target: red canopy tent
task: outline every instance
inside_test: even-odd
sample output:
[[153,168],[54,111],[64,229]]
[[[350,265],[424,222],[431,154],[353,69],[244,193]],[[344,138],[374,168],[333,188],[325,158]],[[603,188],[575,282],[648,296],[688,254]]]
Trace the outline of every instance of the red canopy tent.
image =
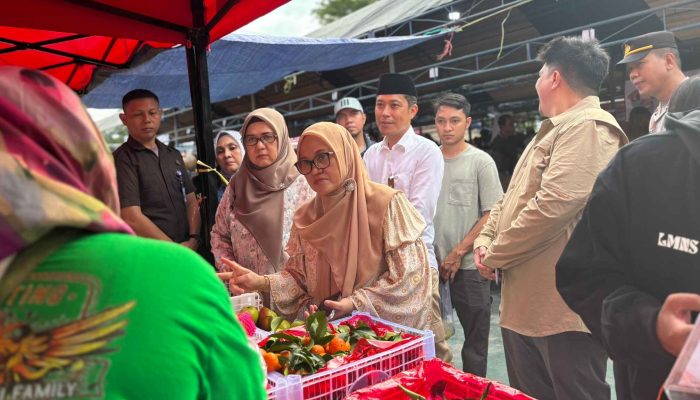
[[[145,43],[158,47],[167,47],[179,44],[186,46],[198,156],[210,164],[214,162],[206,52],[207,45],[212,42],[284,4],[289,0],[20,0],[5,3],[0,18],[0,64],[22,65],[46,70],[79,91],[89,84],[95,66],[118,68],[128,66],[134,55]],[[206,235],[213,222],[212,214],[216,206],[216,191],[211,179],[205,191],[207,206],[202,209]],[[206,236],[205,243],[210,243]]]
[[79,92],[84,91],[91,82],[95,68],[101,67],[116,69],[129,67],[135,55],[146,43],[153,47],[162,48],[172,47],[172,43],[146,42],[135,39],[119,38],[48,31],[0,26],[0,64],[20,65],[45,71],[67,84],[73,89]]

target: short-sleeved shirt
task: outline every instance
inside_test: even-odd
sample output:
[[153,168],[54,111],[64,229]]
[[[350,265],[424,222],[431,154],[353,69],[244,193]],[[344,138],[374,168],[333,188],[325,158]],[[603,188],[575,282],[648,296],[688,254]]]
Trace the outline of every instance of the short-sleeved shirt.
[[[437,257],[440,262],[460,243],[486,211],[490,211],[494,204],[502,198],[503,192],[495,162],[489,154],[473,146],[469,147],[456,157],[451,159],[445,159],[445,169],[434,222],[435,226],[435,238],[434,243]],[[476,269],[471,252],[462,257],[460,269]]]
[[126,143],[119,147],[113,154],[116,166],[120,203],[121,207],[139,206],[143,214],[157,226],[172,240],[177,243],[185,241],[189,238],[189,230],[186,203],[186,194],[194,192],[195,190],[179,151],[156,140],[157,148],[157,153],[145,147],[130,136]]
[[106,233],[85,235],[66,244],[51,254],[0,302],[5,319],[0,325],[3,332],[3,367],[11,357],[19,363],[14,370],[7,369],[4,376],[9,376],[0,389],[8,398],[132,399],[247,399],[256,400],[266,399],[264,388],[265,380],[256,349],[250,346],[244,331],[235,319],[226,290],[209,265],[193,252],[179,245],[122,234]]

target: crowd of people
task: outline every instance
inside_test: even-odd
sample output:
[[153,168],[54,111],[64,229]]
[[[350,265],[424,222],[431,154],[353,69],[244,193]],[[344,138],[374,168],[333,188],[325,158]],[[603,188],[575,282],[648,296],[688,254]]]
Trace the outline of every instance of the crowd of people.
[[[219,172],[216,215],[210,243],[202,243],[199,199],[181,154],[156,139],[162,113],[157,95],[142,88],[125,94],[121,117],[130,138],[110,156],[102,138],[72,90],[44,73],[16,67],[0,67],[0,300],[2,304],[0,335],[0,393],[65,393],[72,397],[265,399],[264,375],[259,358],[232,313],[228,296],[256,291],[274,311],[293,320],[319,308],[335,319],[360,311],[435,334],[436,357],[451,362],[440,306],[450,300],[465,333],[461,356],[464,371],[486,377],[491,313],[491,280],[501,289],[500,325],[510,385],[538,399],[609,399],[612,392],[606,380],[607,358],[613,359],[617,399],[656,399],[700,309],[699,243],[700,235],[700,79],[684,76],[675,39],[670,32],[654,32],[626,41],[622,61],[640,94],[659,100],[645,136],[629,144],[628,135],[610,113],[601,108],[598,94],[611,60],[598,42],[562,36],[544,45],[537,56],[542,64],[536,86],[543,123],[528,144],[516,137],[512,115],[499,118],[500,133],[489,154],[466,141],[472,120],[470,103],[462,94],[442,93],[434,102],[434,119],[440,145],[414,133],[412,122],[418,112],[418,94],[410,76],[386,73],[380,77],[373,111],[382,140],[375,144],[363,130],[368,117],[357,98],[341,98],[334,107],[335,122],[317,122],[304,130],[294,150],[283,115],[271,108],[254,109],[246,118],[240,132],[222,130],[213,138]],[[215,269],[192,251],[210,245]],[[510,180],[504,193],[499,174],[506,170]],[[441,299],[440,285],[449,285],[450,299]]]

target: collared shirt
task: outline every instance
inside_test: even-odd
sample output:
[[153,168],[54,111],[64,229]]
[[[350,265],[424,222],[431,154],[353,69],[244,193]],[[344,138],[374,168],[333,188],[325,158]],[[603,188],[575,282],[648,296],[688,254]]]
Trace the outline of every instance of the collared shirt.
[[367,133],[363,133],[364,137],[365,144],[365,148],[360,151],[361,156],[365,156],[364,155],[371,146],[377,142],[374,142]]
[[[665,121],[670,101],[664,102],[666,103],[659,102],[655,110],[650,119],[649,124],[649,132],[653,134],[654,133],[660,133],[666,131],[665,125]],[[684,81],[688,79],[687,75],[681,82],[686,82]]]
[[668,103],[663,103],[659,102],[659,103],[651,117],[649,123],[649,132],[653,134],[654,133],[659,133],[665,131],[664,124],[665,126],[665,118],[668,111]]
[[425,220],[427,227],[421,236],[427,248],[430,266],[434,269],[438,266],[433,245],[434,235],[433,219],[435,214],[444,171],[444,163],[441,151],[434,142],[415,134],[411,126],[397,143],[390,150],[386,138],[367,149],[364,155],[364,160],[369,176],[372,181],[388,185],[391,179],[394,188],[403,192]]
[[504,198],[493,207],[488,220],[474,243],[474,248],[484,247],[488,249],[484,259],[485,266],[503,269],[501,313],[501,326],[526,336],[539,337],[571,331],[588,332],[581,318],[565,304],[555,287],[555,265],[580,218],[596,177],[620,148],[629,141],[612,115],[600,108],[598,96],[590,96],[583,99],[567,111],[543,122],[539,131],[519,160]]
[[174,242],[179,243],[187,240],[189,236],[189,230],[186,203],[186,194],[196,191],[186,169],[181,155],[178,150],[171,148],[156,140],[158,155],[129,136],[126,143],[120,146],[113,154],[116,166],[120,203],[120,207],[139,206],[143,214],[164,232]]

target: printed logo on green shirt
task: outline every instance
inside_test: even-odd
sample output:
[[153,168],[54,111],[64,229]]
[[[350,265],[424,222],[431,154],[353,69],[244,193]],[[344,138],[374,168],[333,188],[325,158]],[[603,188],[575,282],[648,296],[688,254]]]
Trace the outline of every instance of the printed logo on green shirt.
[[100,397],[104,395],[104,379],[111,363],[108,354],[119,349],[109,345],[116,339],[122,336],[128,320],[123,318],[137,303],[133,301],[99,310],[94,310],[102,285],[93,276],[73,273],[34,273],[12,291],[3,302],[0,317],[0,399],[49,399],[87,397]]

